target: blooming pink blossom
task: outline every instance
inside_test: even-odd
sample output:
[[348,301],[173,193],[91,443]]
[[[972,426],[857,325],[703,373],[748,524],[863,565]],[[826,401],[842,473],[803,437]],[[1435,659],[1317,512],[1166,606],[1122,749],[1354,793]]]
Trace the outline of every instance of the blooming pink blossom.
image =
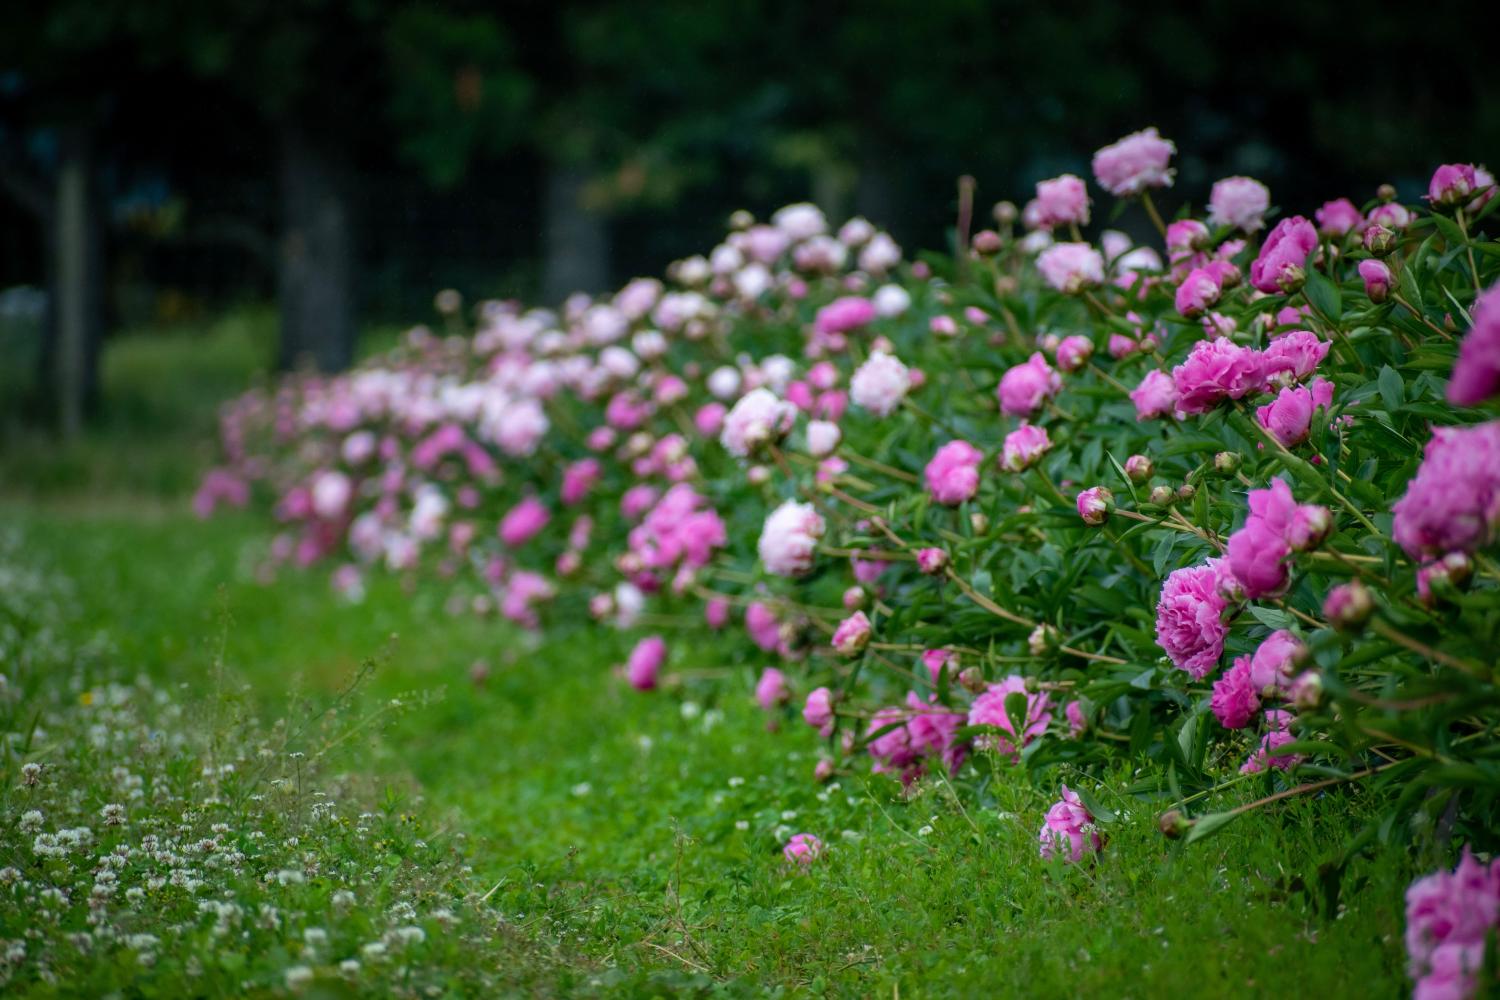
[[1092,168],[1096,180],[1101,187],[1117,197],[1127,197],[1137,195],[1150,188],[1163,188],[1172,186],[1175,171],[1167,165],[1176,151],[1173,142],[1160,137],[1155,126],[1126,136],[1094,153]]
[[1241,773],[1256,773],[1269,769],[1288,770],[1302,760],[1302,754],[1276,754],[1277,749],[1295,740],[1295,736],[1288,730],[1293,717],[1288,712],[1281,710],[1271,710],[1264,713],[1268,729],[1257,747],[1241,767]]
[[1461,205],[1469,200],[1478,187],[1474,165],[1469,164],[1446,164],[1438,167],[1430,179],[1427,198],[1435,206],[1451,207]]
[[1243,656],[1236,659],[1230,669],[1214,683],[1211,704],[1212,711],[1221,724],[1230,729],[1244,729],[1260,710],[1260,691],[1252,683],[1250,658]]
[[1251,234],[1264,226],[1264,213],[1269,209],[1270,197],[1268,189],[1260,182],[1247,177],[1237,176],[1219,180],[1212,187],[1209,202],[1209,221],[1212,225],[1236,228]]
[[789,862],[802,866],[809,866],[822,855],[824,848],[822,841],[814,835],[809,833],[798,833],[791,837],[783,849],[784,858]]
[[1302,270],[1309,254],[1318,246],[1318,234],[1313,225],[1301,216],[1292,216],[1279,221],[1267,237],[1256,260],[1251,263],[1250,282],[1258,290],[1269,293],[1294,290],[1301,285]]
[[1055,244],[1042,251],[1037,260],[1037,268],[1046,282],[1055,289],[1066,294],[1076,294],[1087,289],[1103,284],[1105,278],[1103,257],[1087,243],[1069,242]]
[[797,413],[794,405],[779,398],[767,388],[757,388],[743,396],[726,414],[720,437],[721,443],[730,453],[739,457],[750,457],[766,445],[778,442],[791,430]]
[[955,655],[950,649],[925,649],[920,658],[923,664],[928,670],[933,684],[937,685],[945,668],[956,660]]
[[1218,302],[1222,293],[1222,286],[1217,269],[1207,266],[1192,269],[1177,287],[1174,303],[1178,312],[1186,318],[1194,319],[1200,316]]
[[640,640],[633,649],[627,661],[626,672],[630,684],[638,690],[650,690],[656,688],[659,671],[665,661],[667,652],[664,640],[659,636],[650,636]]
[[1099,852],[1103,842],[1095,827],[1094,817],[1087,811],[1077,793],[1063,785],[1061,789],[1061,798],[1049,808],[1039,834],[1040,851],[1042,858],[1050,860],[1059,856],[1071,863],[1078,863],[1085,855]]
[[868,299],[861,296],[844,296],[819,309],[814,320],[814,328],[817,333],[827,335],[841,335],[867,325],[875,319],[877,314],[874,304]]
[[550,510],[535,496],[528,496],[511,508],[503,517],[499,526],[499,537],[506,546],[514,548],[527,542],[544,528],[550,520]]
[[[1025,678],[1019,675],[1010,675],[998,682],[990,684],[984,692],[977,696],[971,706],[968,718],[969,725],[983,725],[997,727],[1003,734],[992,734],[983,738],[985,742],[1002,753],[1018,756],[1020,749],[1045,733],[1052,718],[1052,699],[1047,692],[1028,692]],[[1021,717],[1021,731],[1018,735],[1006,706],[1007,699],[1012,695],[1020,695],[1024,700],[1024,711],[1018,713]]]
[[1457,550],[1468,552],[1491,540],[1500,521],[1500,420],[1468,427],[1437,427],[1425,448],[1421,466],[1402,497],[1391,508],[1394,515],[1393,537],[1412,557],[1439,556]]
[[1379,225],[1398,233],[1403,231],[1409,227],[1415,218],[1410,210],[1396,202],[1389,202],[1378,205],[1371,210],[1366,220],[1366,229],[1372,226]]
[[729,621],[730,605],[727,599],[720,597],[714,597],[705,602],[704,611],[705,623],[714,630],[719,630],[725,627]]
[[1021,472],[1037,462],[1046,451],[1050,449],[1051,443],[1046,429],[1038,425],[1024,424],[1020,428],[1007,434],[1004,440],[999,464],[1003,470],[1014,472]]
[[872,632],[871,623],[863,611],[856,611],[838,625],[831,639],[833,648],[843,656],[854,656],[863,650],[870,640]]
[[1024,417],[1032,415],[1048,399],[1054,396],[1061,389],[1061,376],[1049,366],[1041,352],[1034,352],[1026,362],[1013,366],[1005,372],[1000,381],[997,393],[1004,414]]
[[1059,343],[1056,350],[1057,365],[1064,372],[1075,372],[1081,370],[1088,362],[1094,350],[1094,345],[1091,339],[1082,335],[1069,335]]
[[1304,379],[1311,375],[1326,356],[1330,348],[1329,342],[1320,340],[1315,334],[1306,330],[1293,330],[1278,335],[1260,354],[1265,389]]
[[850,400],[878,417],[887,416],[895,410],[912,386],[912,376],[910,370],[897,358],[883,351],[875,350],[856,371],[850,380]]
[[1204,413],[1226,400],[1240,398],[1258,387],[1262,379],[1263,364],[1259,352],[1239,346],[1223,337],[1196,343],[1185,361],[1173,369],[1172,380],[1178,397],[1176,407],[1183,413]]
[[811,726],[818,729],[821,737],[826,738],[833,732],[835,717],[833,707],[833,695],[828,687],[819,687],[810,692],[805,701],[803,712],[804,720]]
[[766,518],[758,544],[758,553],[768,572],[781,576],[793,577],[802,575],[811,570],[815,557],[817,543],[826,530],[824,521],[811,504],[789,500],[784,502]]
[[1039,224],[1048,227],[1071,224],[1086,225],[1089,220],[1089,200],[1084,181],[1073,174],[1065,174],[1056,178],[1039,182],[1036,186],[1036,199]]
[[1486,942],[1491,932],[1500,922],[1500,862],[1479,863],[1466,848],[1454,872],[1442,870],[1414,881],[1407,890],[1405,943],[1408,957],[1408,973],[1416,982],[1416,1000],[1463,999],[1475,995],[1484,963]]
[[1326,508],[1313,505],[1298,505],[1284,480],[1275,478],[1268,489],[1250,491],[1248,498],[1250,513],[1243,527],[1231,535],[1227,547],[1229,563],[1234,576],[1249,599],[1256,599],[1280,592],[1286,585],[1288,572],[1287,559],[1291,552],[1304,550],[1318,544],[1331,527],[1331,518]]
[[755,689],[755,697],[761,708],[768,711],[789,700],[791,695],[785,676],[778,668],[768,667],[763,671]]
[[1088,718],[1081,701],[1074,700],[1067,703],[1064,714],[1069,727],[1069,736],[1075,739],[1079,738],[1088,729]]
[[1310,432],[1313,414],[1316,408],[1328,409],[1332,406],[1333,384],[1319,377],[1307,387],[1296,386],[1284,388],[1271,403],[1258,407],[1256,411],[1257,420],[1283,447],[1292,448],[1306,440]]
[[1093,526],[1102,525],[1107,518],[1113,500],[1111,491],[1104,487],[1096,486],[1079,492],[1076,499],[1076,504],[1079,515],[1086,524]]
[[983,457],[981,452],[965,441],[956,440],[943,445],[929,462],[924,471],[926,485],[934,501],[943,505],[955,506],[974,497],[977,492],[979,481],[979,464]]
[[1383,261],[1371,258],[1359,262],[1357,269],[1364,284],[1366,295],[1373,302],[1378,304],[1384,302],[1388,296],[1393,284],[1393,279],[1389,266]]
[[560,493],[563,503],[571,506],[581,502],[601,478],[602,469],[597,459],[585,458],[572,463],[565,468]]
[[1462,406],[1474,405],[1500,392],[1500,284],[1495,284],[1477,297],[1470,309],[1473,325],[1461,344],[1447,392],[1449,402]]
[[1178,569],[1169,575],[1163,585],[1157,608],[1157,641],[1175,666],[1200,679],[1211,673],[1223,653],[1223,643],[1228,630],[1220,618],[1227,606],[1218,586],[1222,568],[1219,560],[1211,560],[1205,565]]
[[907,695],[907,705],[910,711],[906,726],[912,747],[927,756],[939,758],[950,773],[955,775],[967,755],[969,747],[968,742],[956,739],[957,730],[965,724],[966,718],[963,713],[946,709],[933,694],[924,701],[915,691]]
[[907,713],[899,706],[888,706],[877,711],[871,719],[866,731],[868,751],[875,760],[872,770],[878,773],[891,773],[899,775],[904,785],[908,785],[922,773],[923,748],[913,744]]
[[1135,406],[1138,421],[1153,419],[1172,414],[1177,407],[1178,393],[1175,381],[1172,375],[1159,370],[1152,370],[1145,375],[1139,385],[1129,393],[1130,398]]
[[760,601],[754,601],[748,605],[745,615],[746,628],[753,642],[762,649],[769,652],[777,650],[781,642],[781,625],[774,613],[768,605]]
[[1184,259],[1189,258],[1209,245],[1211,234],[1207,226],[1200,221],[1193,219],[1181,219],[1173,222],[1167,226],[1165,241],[1169,259],[1175,263]]
[[1327,202],[1314,213],[1320,232],[1331,237],[1343,237],[1351,231],[1361,228],[1364,220],[1358,208],[1347,197]]
[[1274,632],[1260,643],[1250,659],[1249,678],[1251,684],[1258,693],[1272,688],[1284,692],[1288,689],[1294,670],[1306,659],[1308,652],[1304,643],[1293,632],[1283,629]]

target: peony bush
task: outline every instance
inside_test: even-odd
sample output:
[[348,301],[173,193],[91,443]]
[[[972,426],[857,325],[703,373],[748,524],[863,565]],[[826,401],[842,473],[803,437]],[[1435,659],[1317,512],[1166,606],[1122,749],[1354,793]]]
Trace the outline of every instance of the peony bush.
[[[1175,193],[1174,144],[1147,128],[1097,152],[1092,185],[1073,174],[1041,182],[1027,205],[996,204],[993,229],[956,233],[962,253],[906,259],[892,238],[861,218],[835,229],[814,205],[787,205],[765,223],[738,212],[723,243],[598,300],[576,295],[557,310],[486,301],[464,316],[453,293],[440,296],[441,328],[415,328],[398,347],[340,376],[294,375],[225,406],[221,465],[205,478],[197,507],[263,502],[281,525],[263,569],[331,563],[334,587],[356,599],[366,573],[393,572],[448,590],[453,607],[534,628],[587,615],[636,642],[620,674],[641,691],[710,683],[698,668],[734,661],[771,719],[815,729],[827,748],[814,777],[865,765],[904,784],[1017,770],[1060,797],[1037,821],[1041,854],[1060,863],[1107,863],[1111,800],[1158,811],[1165,834],[1198,841],[1242,813],[1300,794],[1381,796],[1383,819],[1352,833],[1334,871],[1373,842],[1492,852],[1500,825],[1495,669],[1500,645],[1500,262],[1494,177],[1468,163],[1439,166],[1424,197],[1404,204],[1387,185],[1364,204],[1342,196],[1304,215],[1281,213],[1259,180],[1231,176],[1165,216],[1155,200]],[[1408,937],[1419,994],[1459,996],[1478,988],[1495,897],[1468,856],[1457,872],[1412,886],[1421,913],[1463,908],[1463,934],[1425,915]],[[1157,231],[1146,246],[1113,229],[1084,233],[1107,193]],[[1124,757],[1135,763],[1135,783],[1101,790],[1096,779]],[[809,866],[823,850],[812,833],[786,845],[787,859]],[[1225,813],[1199,810],[1238,783],[1244,803]]]

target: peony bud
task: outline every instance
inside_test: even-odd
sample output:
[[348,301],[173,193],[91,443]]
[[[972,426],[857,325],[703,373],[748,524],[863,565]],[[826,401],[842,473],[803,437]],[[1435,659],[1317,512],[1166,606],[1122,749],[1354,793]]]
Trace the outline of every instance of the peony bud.
[[1341,630],[1355,630],[1366,622],[1373,610],[1373,599],[1364,584],[1358,580],[1353,580],[1348,583],[1333,588],[1326,597],[1323,606],[1323,614],[1334,627]]
[[1222,475],[1231,475],[1237,471],[1241,463],[1241,458],[1238,453],[1226,451],[1217,452],[1214,458],[1214,470]]
[[1176,494],[1178,499],[1183,502],[1189,502],[1196,496],[1196,489],[1191,483],[1185,483],[1177,489]]
[[917,553],[917,564],[920,572],[932,576],[942,575],[949,565],[949,556],[945,549],[937,548],[922,548]]
[[825,757],[821,757],[818,761],[814,769],[814,779],[820,783],[825,783],[835,774],[835,763],[831,758]]
[[1295,707],[1300,711],[1308,711],[1318,708],[1321,704],[1325,694],[1320,672],[1316,670],[1307,670],[1297,676],[1291,684],[1290,696]]
[[993,206],[992,214],[998,224],[1002,226],[1010,226],[1015,222],[1018,216],[1017,206],[1011,201],[1000,201]]
[[995,231],[987,229],[978,232],[973,236],[972,247],[977,253],[983,256],[992,256],[1000,252],[1002,245],[1001,237]]
[[1384,257],[1390,254],[1396,247],[1396,235],[1391,229],[1379,224],[1368,226],[1364,233],[1363,240],[1364,249],[1376,257]]
[[856,585],[847,588],[842,597],[842,603],[846,610],[854,611],[867,605],[868,596],[863,587]]
[[1377,187],[1377,198],[1383,203],[1388,203],[1394,201],[1397,196],[1397,192],[1393,184],[1387,183],[1383,183]]
[[825,458],[837,449],[841,440],[841,430],[837,424],[829,421],[815,420],[809,422],[806,429],[807,446],[809,454],[816,458]]
[[755,465],[748,468],[746,472],[746,477],[749,483],[753,485],[762,485],[770,481],[771,477],[771,473],[768,467],[761,465]]
[[972,693],[981,693],[987,690],[988,685],[980,669],[972,666],[963,669],[959,674],[958,680],[961,686],[966,690]]
[[860,653],[869,643],[872,631],[871,623],[863,611],[857,611],[839,624],[832,638],[832,644],[835,650],[844,656],[851,657]]
[[989,518],[982,512],[975,511],[970,514],[970,523],[972,531],[977,535],[984,535],[988,533],[990,526]]
[[1028,647],[1033,657],[1042,657],[1055,650],[1060,645],[1060,635],[1055,627],[1046,622],[1035,627],[1028,637]]
[[1381,260],[1370,259],[1359,262],[1358,273],[1363,280],[1366,294],[1372,303],[1379,304],[1386,301],[1392,284],[1392,276],[1389,267]]
[[741,209],[733,212],[729,218],[729,228],[736,231],[749,229],[755,223],[755,218],[753,214],[747,210]]
[[1163,812],[1158,819],[1158,827],[1162,834],[1170,839],[1176,839],[1188,833],[1194,824],[1192,820],[1176,809]]
[[1078,494],[1076,502],[1079,515],[1085,523],[1091,526],[1098,526],[1104,524],[1113,506],[1112,492],[1104,487],[1097,486],[1082,491]]
[[1284,266],[1277,275],[1276,284],[1284,293],[1290,295],[1300,290],[1306,284],[1306,273],[1303,267],[1295,264]]
[[1287,533],[1287,539],[1294,551],[1303,552],[1317,548],[1325,541],[1333,529],[1333,518],[1327,507],[1316,505],[1300,505],[1295,512]]
[[1160,506],[1168,506],[1174,503],[1177,498],[1177,492],[1170,487],[1165,485],[1159,485],[1153,488],[1149,496],[1149,501],[1153,504]]
[[1148,456],[1140,454],[1136,454],[1128,457],[1124,465],[1124,470],[1127,476],[1134,484],[1144,484],[1151,478],[1154,472],[1154,464]]

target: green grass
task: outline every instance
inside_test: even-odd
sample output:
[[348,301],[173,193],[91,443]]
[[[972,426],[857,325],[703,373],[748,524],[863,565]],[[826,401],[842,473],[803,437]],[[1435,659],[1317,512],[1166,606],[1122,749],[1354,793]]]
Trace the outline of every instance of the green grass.
[[[1119,814],[1098,862],[1074,867],[1042,861],[1035,835],[1056,788],[1033,788],[1020,771],[964,772],[952,783],[923,783],[911,799],[863,767],[821,786],[812,779],[816,736],[789,712],[773,733],[749,695],[755,666],[720,647],[674,644],[671,668],[717,668],[727,675],[674,692],[635,693],[609,673],[625,652],[616,636],[584,628],[524,636],[493,620],[447,613],[440,593],[376,577],[362,605],[338,601],[321,572],[286,575],[272,587],[254,579],[267,526],[248,514],[196,522],[180,492],[132,489],[142,481],[116,469],[106,495],[21,489],[0,507],[0,519],[21,538],[17,558],[72,580],[65,633],[78,644],[106,634],[116,666],[210,707],[225,675],[260,719],[294,718],[331,700],[368,658],[377,661],[355,713],[403,702],[348,742],[339,764],[378,789],[421,789],[404,809],[462,849],[472,872],[454,875],[480,924],[499,929],[473,946],[503,957],[491,989],[585,995],[1109,996],[1250,995],[1396,996],[1407,990],[1400,942],[1402,893],[1413,872],[1402,856],[1357,859],[1331,907],[1317,872],[1365,814],[1360,792],[1342,792],[1262,810],[1186,849],[1159,835],[1152,806],[1095,793]],[[779,854],[785,834],[813,831],[831,848],[808,872],[790,870]],[[131,989],[131,967],[102,972],[79,957],[90,987]],[[472,951],[436,948],[422,960],[441,971],[473,961]],[[341,944],[372,935],[376,913],[362,908]],[[160,381],[177,377],[170,356],[141,363]],[[206,711],[181,723],[205,740],[213,717]],[[456,975],[430,981],[461,994],[467,981]],[[256,989],[280,990],[282,980],[267,972]],[[286,945],[285,963],[317,964]],[[478,662],[489,668],[482,685],[469,678]],[[214,943],[194,937],[208,961]],[[316,984],[343,982],[321,970]],[[380,990],[404,991],[393,977]]]

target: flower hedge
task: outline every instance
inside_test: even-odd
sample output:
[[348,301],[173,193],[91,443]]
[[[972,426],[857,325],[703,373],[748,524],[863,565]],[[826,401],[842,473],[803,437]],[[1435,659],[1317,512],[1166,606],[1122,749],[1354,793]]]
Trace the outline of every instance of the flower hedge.
[[[445,579],[456,603],[530,627],[587,613],[620,629],[725,633],[714,644],[644,635],[622,671],[637,689],[689,682],[680,670],[740,637],[766,712],[806,720],[827,742],[819,778],[860,759],[909,785],[933,773],[1021,765],[1039,782],[1106,771],[1123,756],[1141,777],[1115,795],[1158,806],[1165,834],[1200,840],[1243,811],[1289,796],[1360,785],[1388,801],[1383,820],[1353,834],[1343,861],[1370,842],[1456,840],[1487,852],[1500,825],[1495,669],[1500,643],[1500,567],[1493,557],[1500,519],[1500,243],[1494,243],[1495,181],[1481,166],[1442,165],[1419,203],[1404,204],[1388,186],[1363,206],[1341,197],[1307,216],[1277,214],[1265,185],[1243,176],[1218,181],[1201,216],[1185,203],[1168,224],[1154,201],[1173,187],[1173,145],[1148,129],[1098,151],[1095,182],[1153,223],[1161,243],[1142,247],[1114,229],[1083,238],[1095,209],[1085,180],[1069,175],[1042,182],[1026,207],[995,205],[995,227],[969,234],[963,204],[953,254],[906,259],[891,237],[858,218],[834,231],[813,205],[788,205],[764,223],[738,212],[722,244],[599,300],[577,295],[556,311],[484,301],[466,318],[455,293],[439,296],[442,329],[416,328],[400,346],[340,376],[294,375],[227,405],[221,422],[225,463],[206,477],[198,508],[263,499],[282,523],[269,564],[335,561],[334,585],[354,597],[368,571]],[[1462,868],[1444,881],[1414,885],[1412,906],[1458,905],[1481,915],[1464,922],[1413,915],[1412,972],[1422,990],[1474,990],[1500,895]],[[1077,862],[1100,851],[1113,815],[1077,777],[1041,822],[1041,853]],[[1262,796],[1226,813],[1194,814],[1194,804],[1238,781],[1258,785]],[[814,837],[787,853],[810,863]]]

